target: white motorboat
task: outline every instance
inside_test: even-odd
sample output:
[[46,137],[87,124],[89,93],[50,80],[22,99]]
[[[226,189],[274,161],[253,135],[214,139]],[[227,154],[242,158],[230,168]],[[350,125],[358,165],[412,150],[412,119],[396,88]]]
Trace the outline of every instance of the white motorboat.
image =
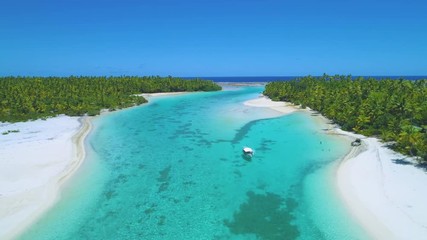
[[248,147],[243,147],[243,153],[244,155],[252,157],[254,153],[254,150],[252,148]]

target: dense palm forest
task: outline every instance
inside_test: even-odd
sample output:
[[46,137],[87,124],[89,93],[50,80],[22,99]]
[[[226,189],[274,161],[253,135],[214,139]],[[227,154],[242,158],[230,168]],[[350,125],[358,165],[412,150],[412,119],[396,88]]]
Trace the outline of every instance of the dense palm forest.
[[379,80],[371,78],[366,79],[362,78],[353,79],[349,76],[329,76],[325,75],[321,77],[305,77],[285,82],[274,82],[267,84],[264,94],[275,100],[287,101],[304,107],[306,106],[321,113],[341,126],[344,130],[353,131],[368,136],[377,136],[385,141],[390,142],[392,147],[396,150],[411,156],[417,156],[423,161],[427,163],[427,80],[417,80],[419,81],[385,79]]
[[78,116],[86,114],[91,115],[95,115],[99,114],[101,109],[108,109],[113,110],[141,104],[148,101],[141,96],[134,95],[141,93],[166,92],[189,91],[215,91],[222,88],[211,81],[199,80],[201,79],[187,80],[170,77],[131,77],[127,76],[117,77],[72,77],[4,77],[0,78],[0,122],[9,122],[24,121],[32,119],[44,118],[64,114],[71,116]]

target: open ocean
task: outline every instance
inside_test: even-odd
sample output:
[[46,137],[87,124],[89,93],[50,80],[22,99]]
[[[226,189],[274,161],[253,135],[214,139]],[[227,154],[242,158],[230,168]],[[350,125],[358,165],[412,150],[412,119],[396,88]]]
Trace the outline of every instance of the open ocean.
[[[218,92],[196,93],[151,99],[148,104],[116,112],[99,117],[94,120],[94,130],[86,141],[88,156],[80,169],[64,187],[60,201],[19,239],[60,239],[196,239],[340,239],[368,239],[363,230],[351,218],[337,196],[334,177],[339,158],[343,157],[350,149],[349,141],[336,136],[326,135],[319,124],[307,113],[299,112],[283,116],[268,108],[255,108],[242,105],[244,101],[258,97],[264,87],[235,87]],[[249,161],[243,157],[241,152],[244,145],[255,149],[255,156]]]

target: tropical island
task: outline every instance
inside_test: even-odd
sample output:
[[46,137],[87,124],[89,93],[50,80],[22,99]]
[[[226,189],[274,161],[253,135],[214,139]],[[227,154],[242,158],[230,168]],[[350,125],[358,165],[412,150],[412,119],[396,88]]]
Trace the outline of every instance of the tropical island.
[[111,77],[69,76],[71,77],[0,77],[0,122],[14,122],[32,120],[56,116],[60,114],[64,114],[70,116],[81,116],[85,114],[92,116],[98,115],[102,109],[107,109],[111,111],[141,104],[147,102],[146,98],[137,94],[146,93],[176,92],[189,91],[187,92],[199,91],[216,91],[221,90],[220,86],[211,81],[197,79],[185,80],[181,78],[152,76],[146,77],[127,76]]
[[169,95],[186,92],[218,91],[222,88],[215,83],[208,80],[153,76],[145,77],[122,76],[118,77],[71,77],[0,77],[0,118],[1,140],[0,150],[2,157],[2,163],[0,186],[0,238],[8,239],[14,237],[48,210],[58,200],[59,190],[63,183],[77,171],[86,157],[85,144],[85,139],[92,130],[92,121],[96,115],[117,110],[139,105],[147,102],[146,97]]
[[0,25],[0,212],[0,240],[138,239],[162,240],[177,239],[216,239],[307,240],[352,239],[423,240],[427,238],[427,128],[426,16],[427,1],[301,1],[145,1],[46,0],[42,1],[3,1]]
[[[217,91],[223,88],[216,83],[199,79],[187,80],[181,78],[165,77],[0,77],[1,95],[0,120],[4,122],[0,127],[2,134],[0,152],[4,156],[2,176],[14,175],[0,181],[0,215],[0,225],[4,228],[0,235],[6,238],[19,236],[47,211],[57,204],[65,180],[75,177],[72,182],[77,182],[81,176],[74,177],[85,162],[87,145],[84,140],[92,130],[93,121],[119,117],[129,112],[146,109],[143,126],[129,131],[135,140],[125,143],[131,146],[142,139],[143,145],[149,144],[149,139],[137,137],[141,128],[148,137],[155,139],[153,145],[141,156],[127,160],[142,158],[143,162],[129,168],[149,175],[153,172],[143,171],[150,162],[143,157],[152,151],[160,153],[158,141],[163,141],[167,121],[175,134],[168,137],[174,146],[174,139],[187,139],[190,135],[202,151],[208,151],[213,146],[224,144],[223,148],[227,149],[228,144],[238,145],[254,125],[270,118],[278,120],[296,117],[321,119],[315,128],[336,126],[333,134],[343,135],[342,142],[359,138],[358,143],[343,159],[338,159],[339,166],[336,171],[336,183],[343,199],[372,237],[386,238],[411,235],[417,239],[422,232],[421,225],[409,222],[399,215],[403,206],[412,205],[418,210],[425,194],[417,188],[424,175],[411,166],[412,156],[421,166],[426,160],[426,108],[425,99],[427,92],[426,80],[396,80],[324,75],[320,77],[307,76],[287,81],[270,82],[266,85],[243,86],[225,85],[225,90],[212,96],[200,94],[166,98],[175,103],[187,98],[200,99],[186,106],[163,111],[157,97],[180,92],[190,92]],[[234,219],[224,219],[224,225],[234,234],[254,234],[261,238],[281,237],[289,234],[293,238],[306,233],[292,223],[298,216],[294,212],[299,204],[292,198],[287,199],[275,193],[258,194],[251,191],[242,195],[248,198],[233,215]],[[227,103],[236,107],[224,111],[228,113],[214,119],[232,118],[242,113],[245,119],[256,119],[237,130],[235,138],[228,143],[225,139],[208,140],[204,138],[209,132],[200,132],[204,122],[195,129],[195,115],[206,116],[213,112],[205,109],[205,104],[227,109]],[[171,183],[171,166],[179,170],[180,161],[176,162],[166,154],[156,160],[167,160],[165,168],[159,171],[157,195],[161,196]],[[257,157],[277,152],[265,146],[275,143],[256,134],[255,139],[263,139],[252,164],[257,164]],[[114,182],[123,184],[115,190],[110,190],[98,195],[108,201],[114,198],[119,188],[128,186],[125,174],[120,174]],[[235,96],[255,96],[257,89],[263,90],[263,95],[244,103],[234,100]],[[420,211],[405,210],[402,212],[420,220],[424,217]],[[318,155],[325,144],[323,137],[319,145],[313,143],[305,147],[316,149]],[[194,149],[187,145],[173,154],[188,154]],[[153,97],[154,104],[141,108],[124,109],[145,103]],[[238,164],[234,173],[237,177],[230,185],[241,178],[242,165]],[[143,212],[150,219],[157,206],[153,205]],[[261,114],[262,121],[256,115],[259,107],[274,111]],[[276,175],[286,177],[285,169],[277,168]],[[403,178],[407,179],[407,183],[394,186],[394,182]],[[164,225],[166,217],[160,215],[159,226]],[[258,221],[260,226],[255,228],[247,221]],[[280,157],[271,157],[269,161],[283,162]],[[406,155],[402,156],[390,151],[390,147]],[[110,112],[97,118],[103,108]],[[122,163],[114,166],[119,169],[130,164]],[[95,131],[98,136],[103,130],[97,125]],[[195,180],[184,182],[187,187],[193,185]],[[375,224],[368,220],[372,217],[380,219]],[[217,97],[221,100],[216,105],[210,102]],[[403,166],[396,165],[393,159],[399,159]],[[121,128],[122,124],[113,124],[110,128]],[[386,149],[376,138],[386,141]],[[380,209],[375,205],[378,198],[382,205]],[[139,206],[146,197],[136,199]],[[111,147],[112,151],[119,152],[119,148]],[[379,176],[389,179],[383,183]],[[267,210],[256,210],[258,205]],[[298,115],[300,111],[311,115]],[[227,198],[214,198],[220,202]],[[278,133],[279,139],[286,138]],[[261,220],[271,218],[272,222]],[[335,186],[326,182],[327,187]],[[292,144],[287,142],[282,148]],[[228,161],[225,156],[220,161]],[[391,224],[386,219],[394,219]],[[392,226],[400,226],[391,231]],[[343,234],[335,231],[336,236]],[[312,162],[310,168],[317,165]]]
[[289,81],[281,81],[268,83],[265,89],[264,94],[274,100],[289,102],[317,111],[340,126],[343,130],[355,132],[367,136],[376,136],[389,143],[390,148],[410,156],[417,156],[420,162],[427,163],[427,79],[414,81],[401,79],[400,80],[368,78],[358,77],[354,79],[350,76],[332,76],[324,75],[320,77],[309,76]]

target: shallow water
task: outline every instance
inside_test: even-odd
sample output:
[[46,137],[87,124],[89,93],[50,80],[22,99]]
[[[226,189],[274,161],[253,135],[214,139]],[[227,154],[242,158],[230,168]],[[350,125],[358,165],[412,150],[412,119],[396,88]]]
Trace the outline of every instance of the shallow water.
[[[94,150],[89,151],[88,158],[73,179],[66,185],[60,202],[20,238],[25,239],[367,239],[365,234],[351,219],[336,196],[333,175],[337,160],[349,150],[348,142],[337,137],[324,134],[319,125],[306,113],[301,112],[283,116],[269,109],[248,107],[241,104],[246,100],[257,97],[264,88],[258,87],[247,87],[212,93],[197,93],[171,97],[161,97],[150,100],[149,104],[106,115],[94,121],[95,129],[86,143]],[[255,149],[255,156],[250,160],[245,159],[241,153],[242,147],[247,145]]]

